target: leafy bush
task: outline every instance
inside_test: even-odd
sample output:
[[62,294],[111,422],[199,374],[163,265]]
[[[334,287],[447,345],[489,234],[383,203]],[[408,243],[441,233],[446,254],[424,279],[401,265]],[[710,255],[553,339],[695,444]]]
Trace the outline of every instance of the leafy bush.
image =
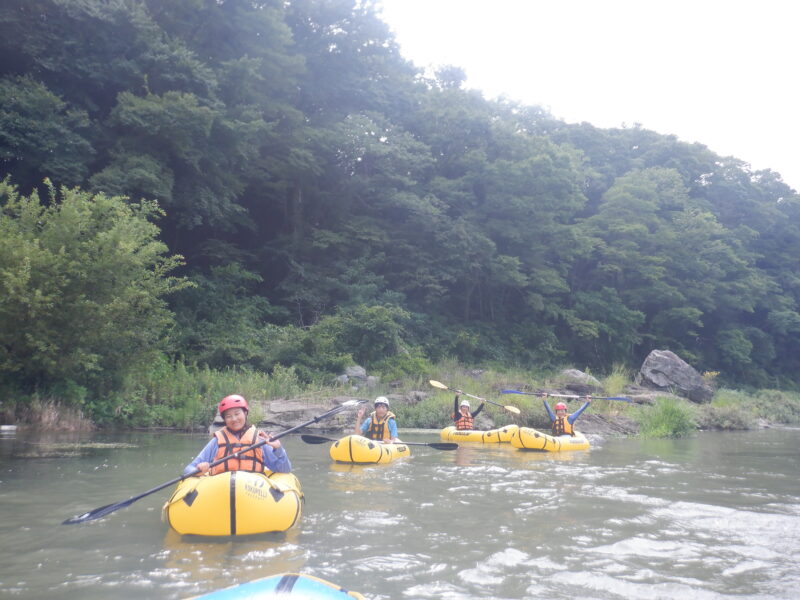
[[171,361],[162,354],[146,367],[129,374],[120,390],[99,402],[93,403],[91,415],[96,423],[104,425],[112,424],[133,427],[170,426],[188,429],[207,426],[215,415],[218,402],[225,396],[234,393],[242,394],[251,405],[250,422],[257,422],[261,417],[260,401],[280,397],[288,397],[304,391],[294,369],[276,366],[271,374],[247,369],[233,369],[215,370],[205,366],[187,365],[180,361]]
[[721,389],[716,392],[711,404],[701,412],[698,421],[699,426],[704,429],[739,430],[753,429],[757,424],[758,418],[758,412],[755,400],[752,394],[737,390]]
[[126,373],[148,359],[154,348],[164,346],[164,333],[172,324],[172,317],[163,297],[187,285],[183,279],[168,276],[182,261],[180,256],[167,256],[168,248],[158,239],[159,229],[152,221],[163,214],[154,202],[129,203],[123,198],[87,194],[77,189],[57,191],[48,184],[49,198],[43,203],[35,191],[30,197],[21,197],[7,179],[0,183],[0,287],[3,291],[0,303],[0,376],[11,374],[23,393],[63,386],[66,398],[75,401],[74,391],[86,388],[101,401],[117,386]]
[[800,423],[800,393],[769,389],[750,392],[728,389],[721,389],[716,393],[711,405],[702,415],[700,423],[703,428],[726,429],[750,429],[756,427],[760,419],[774,423],[795,424]]
[[402,337],[403,325],[409,314],[396,307],[359,305],[338,311],[335,315],[327,316],[307,328],[290,327],[267,327],[270,346],[267,352],[266,362],[271,365],[277,364],[294,367],[300,379],[307,382],[324,379],[328,376],[341,374],[345,367],[356,363],[369,368],[384,369],[391,375],[428,369],[424,357],[416,350],[409,352],[401,350],[407,346]]
[[788,424],[800,424],[800,395],[796,392],[791,392],[767,389],[758,391],[753,399],[758,416],[772,422]]
[[436,395],[414,404],[398,404],[391,409],[397,417],[398,424],[402,428],[420,428],[433,429],[446,427],[452,423],[452,397],[448,399],[440,395]]
[[757,416],[747,406],[741,405],[731,405],[715,406],[711,405],[701,412],[698,418],[698,426],[703,429],[738,430],[746,430],[756,428],[758,421]]
[[294,367],[285,367],[281,365],[275,365],[267,381],[265,387],[261,392],[262,397],[267,398],[285,398],[296,394],[302,391],[303,387]]
[[339,374],[347,367],[354,363],[353,357],[337,342],[336,337],[315,327],[303,328],[292,326],[270,326],[265,327],[269,344],[265,362],[273,368],[280,366],[294,369],[300,380],[306,383],[322,379],[330,379],[331,375]]
[[267,299],[258,295],[257,289],[262,280],[260,276],[245,269],[238,264],[211,267],[209,275],[195,274],[191,277],[193,286],[178,293],[171,300],[178,324],[172,336],[176,347],[186,356],[191,356],[194,362],[221,369],[231,365],[246,365],[257,369],[268,370],[270,366],[266,361],[265,350],[270,343],[268,321],[285,317],[285,310],[272,306]]
[[409,350],[403,351],[394,356],[385,358],[374,365],[374,370],[380,373],[382,379],[386,381],[391,381],[403,378],[409,376],[419,379],[429,379],[436,370],[429,360],[425,357],[420,348],[413,348]]
[[670,437],[684,437],[696,429],[694,414],[692,407],[685,401],[662,397],[657,399],[653,406],[642,409],[640,416],[640,436],[649,438]]

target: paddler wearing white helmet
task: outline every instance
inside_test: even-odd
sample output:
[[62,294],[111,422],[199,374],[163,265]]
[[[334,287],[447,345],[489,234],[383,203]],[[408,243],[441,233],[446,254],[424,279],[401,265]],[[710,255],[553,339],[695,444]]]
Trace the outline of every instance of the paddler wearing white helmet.
[[474,418],[480,413],[484,405],[483,400],[474,412],[470,412],[471,405],[469,401],[465,399],[459,402],[460,395],[456,394],[454,400],[454,408],[453,419],[457,430],[474,430]]
[[379,396],[373,401],[374,410],[367,419],[363,419],[367,408],[363,406],[358,410],[355,432],[369,439],[380,441],[384,443],[395,443],[400,442],[398,435],[396,417],[389,409],[389,400],[384,396]]

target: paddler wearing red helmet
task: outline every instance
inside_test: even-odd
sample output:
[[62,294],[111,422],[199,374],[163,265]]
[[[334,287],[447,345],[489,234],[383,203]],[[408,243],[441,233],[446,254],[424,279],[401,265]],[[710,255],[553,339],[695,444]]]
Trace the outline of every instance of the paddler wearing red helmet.
[[186,475],[196,470],[204,474],[209,471],[210,463],[232,454],[261,440],[266,440],[266,444],[223,462],[210,469],[212,475],[226,471],[244,470],[258,472],[268,471],[286,473],[291,472],[291,464],[285,450],[282,446],[280,440],[272,440],[270,435],[247,423],[249,405],[244,397],[237,394],[224,397],[217,407],[226,425],[218,430],[196,458],[185,468],[183,474]]
[[571,414],[567,415],[567,405],[563,402],[558,402],[555,406],[555,414],[549,405],[546,398],[542,400],[552,424],[552,435],[556,436],[567,435],[574,436],[573,424],[577,419],[591,403],[591,397],[586,395],[586,401],[578,410]]

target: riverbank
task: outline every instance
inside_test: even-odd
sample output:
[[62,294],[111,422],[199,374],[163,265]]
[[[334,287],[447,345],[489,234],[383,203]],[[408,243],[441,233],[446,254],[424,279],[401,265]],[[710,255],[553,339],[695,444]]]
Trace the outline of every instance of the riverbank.
[[[709,404],[697,404],[675,395],[632,386],[629,392],[619,392],[620,396],[631,398],[631,403],[601,399],[595,400],[580,417],[578,429],[584,433],[606,437],[667,437],[684,435],[701,430],[752,430],[800,423],[800,399],[786,392],[762,391],[747,394],[732,390],[720,390]],[[386,393],[402,430],[439,430],[450,422],[453,405],[453,393],[413,389],[403,392],[396,390]],[[476,419],[476,429],[490,429],[512,423],[547,431],[550,426],[540,397],[500,394],[497,390],[506,388],[502,386],[488,392],[472,389],[493,402],[519,407],[520,412],[517,416],[489,403]],[[278,399],[258,403],[260,426],[278,431],[309,420],[334,405],[355,399],[366,399],[362,396],[339,395],[322,400],[311,398]],[[332,433],[349,433],[355,420],[354,414],[345,412],[330,420],[313,425],[309,428]],[[765,405],[764,394],[770,394],[773,402],[781,402],[782,411],[771,410],[772,419],[759,412]],[[566,399],[570,411],[576,410],[585,400],[577,398]],[[558,394],[569,390],[552,388],[547,393]],[[480,401],[473,400],[473,410]],[[551,405],[557,398],[549,398]]]
[[[446,383],[449,388],[465,390],[464,397],[472,400],[474,410],[480,402],[473,397],[484,398],[502,406],[488,403],[476,420],[476,428],[487,429],[512,423],[542,430],[550,427],[539,394],[564,395],[570,413],[579,408],[588,393],[597,398],[580,418],[580,430],[591,435],[665,437],[684,435],[696,430],[747,430],[779,425],[800,424],[800,393],[779,390],[747,390],[717,389],[709,402],[699,404],[666,391],[649,389],[634,385],[627,373],[615,372],[599,380],[574,370],[538,375],[520,371],[471,370],[455,364],[444,364],[431,374],[383,383],[372,377],[327,385],[303,385],[290,373],[267,374],[244,372],[226,372],[224,379],[213,378],[207,373],[197,380],[186,375],[178,380],[181,394],[166,384],[148,394],[146,411],[140,406],[136,413],[147,417],[132,419],[123,415],[118,420],[107,422],[102,429],[206,431],[214,418],[218,399],[234,390],[249,399],[251,406],[251,420],[272,431],[281,431],[312,419],[330,408],[348,400],[360,399],[370,403],[377,396],[388,396],[401,428],[439,429],[449,423],[453,408],[454,391],[433,388],[428,380],[432,376]],[[4,411],[2,423],[45,431],[81,431],[98,427],[78,409],[55,399],[33,401],[22,410]],[[310,431],[348,432],[356,419],[350,411],[311,426]],[[601,400],[600,396],[627,396],[632,402]],[[502,405],[513,405],[521,411],[517,416],[503,410]],[[177,400],[182,395],[188,399],[184,405]],[[504,393],[511,390],[522,391],[526,394]],[[547,398],[551,406],[558,398]]]

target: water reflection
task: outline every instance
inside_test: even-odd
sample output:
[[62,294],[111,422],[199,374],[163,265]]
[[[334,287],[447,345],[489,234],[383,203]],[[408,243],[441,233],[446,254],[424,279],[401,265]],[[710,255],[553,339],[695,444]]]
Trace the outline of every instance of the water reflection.
[[159,575],[168,581],[171,588],[191,588],[193,594],[204,593],[237,584],[285,572],[301,572],[305,566],[308,554],[298,545],[299,531],[295,530],[280,533],[262,534],[238,538],[213,538],[197,536],[183,536],[169,529],[163,539],[163,549],[158,558],[164,560]]
[[585,450],[565,452],[540,452],[514,448],[515,451],[511,457],[514,462],[529,466],[542,466],[546,467],[548,463],[557,462],[571,462],[584,460],[590,450]]

